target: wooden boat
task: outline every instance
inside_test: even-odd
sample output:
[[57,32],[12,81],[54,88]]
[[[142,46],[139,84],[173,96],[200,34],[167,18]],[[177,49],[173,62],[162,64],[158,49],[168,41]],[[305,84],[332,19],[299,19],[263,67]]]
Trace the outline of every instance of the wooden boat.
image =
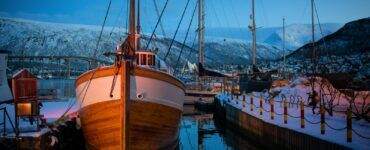
[[130,0],[130,19],[129,35],[123,44],[119,45],[117,49],[116,60],[114,65],[103,67],[99,67],[83,74],[76,79],[76,87],[77,99],[81,107],[79,113],[82,128],[88,149],[174,149],[178,146],[179,126],[183,108],[183,102],[185,95],[185,87],[183,83],[169,73],[169,68],[166,73],[162,69],[158,69],[155,54],[149,51],[138,51],[140,47],[140,36],[137,27],[137,18],[135,10],[136,4],[136,0]]

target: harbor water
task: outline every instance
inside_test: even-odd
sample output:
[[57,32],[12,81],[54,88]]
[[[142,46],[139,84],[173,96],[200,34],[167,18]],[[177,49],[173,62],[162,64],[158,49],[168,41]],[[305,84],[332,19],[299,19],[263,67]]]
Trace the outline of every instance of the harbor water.
[[[179,146],[179,150],[217,150],[252,149],[261,149],[261,146],[247,140],[248,139],[236,131],[231,127],[225,127],[225,120],[220,120],[214,115],[212,111],[203,111],[196,109],[194,105],[184,105],[184,109],[182,118],[180,123]],[[46,80],[38,80],[39,89],[52,89],[57,91],[57,97],[63,99],[70,98],[74,99],[75,95],[74,88],[74,80],[52,79]],[[67,142],[63,144],[69,145]]]

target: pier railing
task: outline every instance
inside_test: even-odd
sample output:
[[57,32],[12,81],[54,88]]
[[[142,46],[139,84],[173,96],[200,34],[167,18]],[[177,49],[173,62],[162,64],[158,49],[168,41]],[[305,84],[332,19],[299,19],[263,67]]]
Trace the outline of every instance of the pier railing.
[[[320,104],[319,109],[319,113],[316,115],[320,115],[320,120],[316,121],[310,121],[305,114],[305,108],[312,108],[312,106],[305,104],[302,97],[291,97],[289,102],[286,97],[283,96],[280,101],[273,98],[265,98],[261,96],[260,97],[250,96],[248,100],[245,94],[239,95],[228,94],[227,102],[236,104],[242,106],[242,109],[251,112],[257,111],[257,114],[262,117],[264,113],[270,113],[270,119],[273,120],[275,119],[275,115],[283,116],[283,123],[288,125],[288,118],[294,118],[300,120],[300,128],[306,128],[306,122],[310,124],[320,124],[320,133],[324,136],[327,127],[335,131],[341,131],[346,130],[347,142],[352,142],[352,133],[356,134],[359,137],[365,139],[370,140],[370,135],[365,136],[358,131],[352,128],[352,120],[353,118],[351,106],[345,111],[346,123],[345,127],[335,127],[329,124],[326,120],[326,112],[323,104]],[[299,109],[299,115],[296,116],[289,113],[288,108],[291,108],[295,106],[297,107],[294,109]],[[275,104],[280,104],[284,108],[281,112],[276,111]],[[267,102],[269,104],[263,104]],[[249,106],[249,110],[248,108],[247,104]],[[265,106],[269,106],[269,108]]]
[[4,120],[0,120],[3,122],[0,122],[0,126],[1,126],[3,130],[1,131],[3,131],[2,136],[6,136],[7,134],[7,130],[6,126],[7,124],[7,120],[8,120],[11,126],[14,133],[16,133],[16,131],[15,127],[12,122],[9,115],[7,110],[6,107],[2,107],[4,108],[0,108],[0,114],[4,115],[3,116],[2,119]]

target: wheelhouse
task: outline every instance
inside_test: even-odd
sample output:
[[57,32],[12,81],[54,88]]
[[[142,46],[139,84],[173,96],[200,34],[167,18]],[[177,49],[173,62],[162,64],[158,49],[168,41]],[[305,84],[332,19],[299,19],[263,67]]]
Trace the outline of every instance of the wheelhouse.
[[136,64],[141,66],[145,66],[154,67],[156,64],[156,57],[154,53],[153,52],[145,51],[137,51],[136,54]]

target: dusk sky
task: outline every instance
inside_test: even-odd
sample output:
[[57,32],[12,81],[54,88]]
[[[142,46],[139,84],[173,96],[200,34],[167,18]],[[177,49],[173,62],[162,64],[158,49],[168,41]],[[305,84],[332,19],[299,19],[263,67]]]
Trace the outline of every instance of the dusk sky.
[[[19,18],[50,22],[96,25],[101,25],[103,21],[109,0],[0,0],[0,16],[4,17]],[[287,19],[287,24],[298,23],[310,23],[310,0],[256,0],[256,14],[257,26],[264,27],[272,27],[281,26],[283,17]],[[206,10],[206,27],[248,27],[251,4],[251,0],[205,0]],[[370,0],[316,0],[318,14],[322,23],[345,23],[354,20],[370,16]],[[112,6],[107,21],[108,26],[119,26],[124,27],[127,13],[127,0],[112,0]],[[186,0],[169,0],[169,5],[163,18],[164,26],[172,29],[176,27],[182,11],[186,5]],[[142,8],[142,16],[143,28],[146,30],[151,30],[155,24],[157,16],[154,7],[153,0],[141,0]],[[196,0],[190,0],[190,4],[183,22],[188,23],[192,12],[194,8]],[[166,0],[156,0],[161,10]],[[182,25],[183,29],[188,25]]]

